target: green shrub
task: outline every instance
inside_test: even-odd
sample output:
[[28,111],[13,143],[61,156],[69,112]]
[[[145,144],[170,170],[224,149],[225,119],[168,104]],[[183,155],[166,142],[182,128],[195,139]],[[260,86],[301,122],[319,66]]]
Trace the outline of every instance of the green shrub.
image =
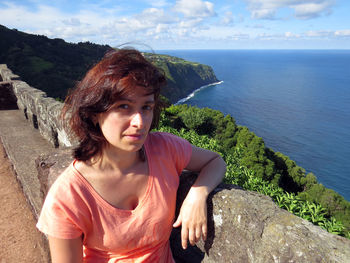
[[[176,129],[172,127],[164,125],[165,121],[165,115],[163,115],[161,121],[161,127],[157,130],[164,132],[168,132],[174,134],[187,140],[192,144],[196,146],[218,152],[224,159],[227,165],[227,169],[224,180],[225,183],[235,184],[240,186],[247,190],[258,192],[271,197],[278,206],[327,230],[328,232],[343,236],[350,239],[350,234],[341,221],[330,214],[327,208],[316,202],[309,200],[310,196],[306,193],[303,195],[298,195],[284,191],[281,187],[266,180],[259,176],[256,176],[255,171],[243,164],[244,160],[242,157],[247,146],[243,144],[228,152],[221,143],[217,140],[207,135],[200,135],[193,130],[189,130],[184,128]],[[311,182],[311,191],[326,191],[322,185],[316,185],[312,184],[316,178],[310,173],[306,178],[306,182]],[[170,111],[177,112],[174,108]]]

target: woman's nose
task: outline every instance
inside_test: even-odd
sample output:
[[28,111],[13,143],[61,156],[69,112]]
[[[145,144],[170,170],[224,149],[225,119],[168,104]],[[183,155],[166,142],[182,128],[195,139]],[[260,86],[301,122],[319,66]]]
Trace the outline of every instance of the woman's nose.
[[144,123],[143,117],[142,113],[138,112],[136,113],[132,116],[131,122],[131,126],[139,128],[142,128]]

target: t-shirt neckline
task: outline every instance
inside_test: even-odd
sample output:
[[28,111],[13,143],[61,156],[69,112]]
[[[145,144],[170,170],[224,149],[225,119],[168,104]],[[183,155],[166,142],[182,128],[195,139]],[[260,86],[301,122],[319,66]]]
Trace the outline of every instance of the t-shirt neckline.
[[77,160],[76,159],[72,162],[71,166],[74,173],[77,177],[87,188],[89,192],[97,201],[100,204],[106,209],[110,210],[111,212],[127,214],[134,214],[141,209],[148,198],[151,191],[151,189],[153,185],[153,179],[151,155],[148,145],[147,141],[148,137],[144,143],[144,147],[146,155],[148,168],[148,175],[149,177],[147,183],[147,189],[138,205],[133,209],[122,209],[114,206],[104,199],[94,188],[82,174],[76,169],[75,164]]

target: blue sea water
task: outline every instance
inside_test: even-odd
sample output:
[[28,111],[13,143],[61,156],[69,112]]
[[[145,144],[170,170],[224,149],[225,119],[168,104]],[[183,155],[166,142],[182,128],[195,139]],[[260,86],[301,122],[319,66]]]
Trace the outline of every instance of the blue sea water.
[[234,117],[237,124],[246,126],[257,135],[263,138],[267,146],[288,156],[308,172],[313,172],[320,183],[338,192],[350,201],[350,50],[184,50],[166,51],[162,50],[156,53],[173,55],[188,60],[210,65],[218,78],[223,83],[202,89],[184,103],[201,107],[208,107],[219,110]]

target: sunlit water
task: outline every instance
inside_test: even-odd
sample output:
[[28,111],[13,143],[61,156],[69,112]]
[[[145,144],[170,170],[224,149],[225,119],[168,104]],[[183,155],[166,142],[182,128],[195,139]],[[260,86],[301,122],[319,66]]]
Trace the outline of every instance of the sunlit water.
[[343,195],[346,199],[350,201],[350,50],[340,51],[300,51],[232,50],[192,50],[178,51],[158,51],[157,53],[167,54],[202,63],[212,66],[217,77],[223,83],[206,87],[197,92],[184,103],[216,109],[233,116],[238,124],[246,126],[257,135],[263,138],[267,146],[288,156],[308,172],[313,172],[317,177],[319,182]]

